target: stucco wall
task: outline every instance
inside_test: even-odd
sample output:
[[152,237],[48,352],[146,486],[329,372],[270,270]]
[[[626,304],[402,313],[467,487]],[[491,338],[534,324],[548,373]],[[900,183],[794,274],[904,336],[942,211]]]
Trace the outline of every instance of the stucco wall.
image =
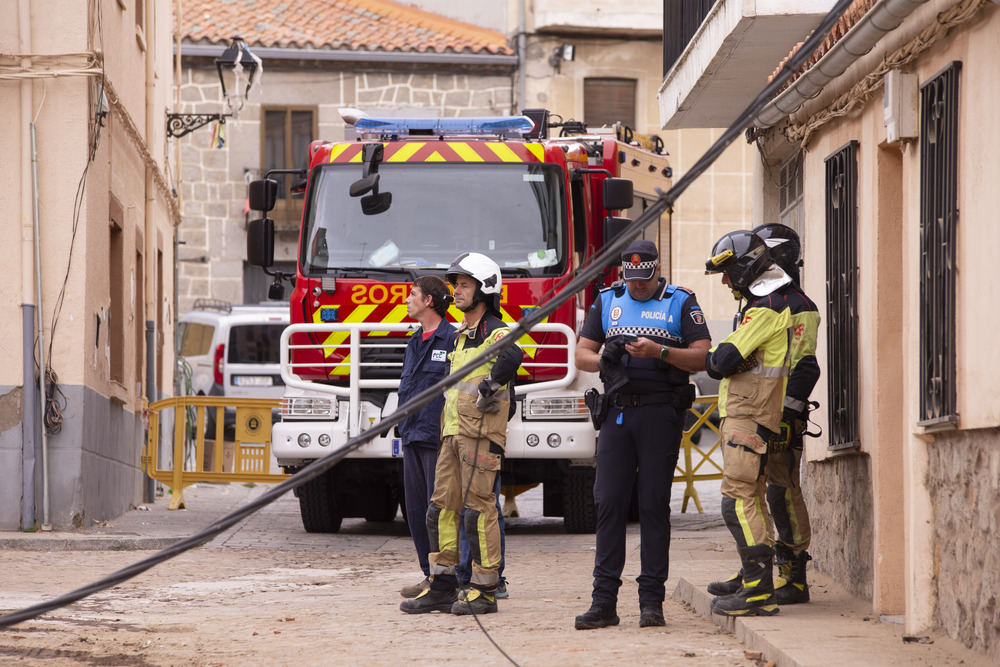
[[1000,574],[996,562],[1000,547],[1000,429],[983,429],[939,436],[928,448],[929,461],[927,483],[934,509],[932,520],[934,535],[933,545],[937,596],[936,618],[950,636],[991,657],[994,665],[1000,662]]

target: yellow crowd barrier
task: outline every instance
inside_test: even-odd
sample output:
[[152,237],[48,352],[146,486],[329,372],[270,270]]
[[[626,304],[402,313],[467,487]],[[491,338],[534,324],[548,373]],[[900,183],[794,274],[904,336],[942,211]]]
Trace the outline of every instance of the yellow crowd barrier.
[[[704,396],[698,398],[696,403],[688,410],[697,418],[695,423],[684,431],[681,444],[682,456],[678,462],[674,482],[685,482],[685,488],[681,511],[686,512],[689,499],[693,499],[699,513],[704,513],[694,482],[699,481],[722,480],[722,465],[711,457],[715,454],[721,462],[721,435],[717,425],[709,419],[718,410],[718,396]],[[692,439],[692,435],[703,429],[697,445]],[[710,442],[705,442],[706,430],[715,434],[714,438],[709,437]]]
[[[280,399],[240,399],[210,396],[179,396],[155,402],[148,407],[149,421],[146,446],[142,458],[142,466],[148,476],[170,487],[172,492],[168,510],[185,508],[183,489],[196,482],[250,482],[259,483],[280,482],[290,475],[271,472],[271,410],[280,407]],[[173,457],[168,468],[161,468],[160,433],[159,427],[161,411],[174,409]],[[235,409],[234,437],[230,442],[225,439],[225,408]],[[214,439],[206,439],[206,415],[214,409],[215,425]]]

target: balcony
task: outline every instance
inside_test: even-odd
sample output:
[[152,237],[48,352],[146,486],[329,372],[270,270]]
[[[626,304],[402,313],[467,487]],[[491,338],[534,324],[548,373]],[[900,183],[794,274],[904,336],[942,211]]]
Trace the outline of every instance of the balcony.
[[570,34],[604,36],[626,35],[636,37],[659,37],[663,19],[663,0],[636,0],[626,3],[609,3],[604,0],[534,0],[534,30],[539,33],[554,34]]
[[[664,66],[667,70],[658,94],[661,126],[665,129],[728,126],[755,96],[771,74],[796,44],[804,39],[834,4],[834,0],[714,0],[664,0]],[[699,13],[706,17],[691,34],[692,17],[700,18]]]

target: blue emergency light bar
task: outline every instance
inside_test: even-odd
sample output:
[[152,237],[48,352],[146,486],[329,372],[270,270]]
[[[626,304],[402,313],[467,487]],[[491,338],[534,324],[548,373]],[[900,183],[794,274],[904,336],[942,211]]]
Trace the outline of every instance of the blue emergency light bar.
[[459,118],[376,118],[368,117],[357,120],[354,125],[355,130],[360,133],[398,136],[421,135],[437,136],[456,135],[526,135],[534,129],[534,122],[526,116],[507,117]]

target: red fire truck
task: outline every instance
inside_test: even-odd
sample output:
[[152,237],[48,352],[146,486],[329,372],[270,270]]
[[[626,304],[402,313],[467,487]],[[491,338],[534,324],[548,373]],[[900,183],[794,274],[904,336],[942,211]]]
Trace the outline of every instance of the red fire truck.
[[[289,473],[327,454],[397,409],[396,393],[407,337],[417,325],[407,320],[404,302],[414,278],[429,273],[442,276],[456,256],[481,251],[502,267],[502,316],[513,323],[550,298],[560,285],[630,221],[613,213],[638,214],[670,184],[671,170],[658,138],[637,137],[621,125],[606,132],[589,132],[579,122],[552,123],[546,110],[531,110],[518,117],[425,119],[363,117],[355,122],[356,142],[312,142],[308,170],[275,170],[250,186],[251,209],[267,212],[274,208],[277,189],[274,172],[304,176],[305,201],[290,308],[292,320],[281,341],[282,378],[286,387],[279,421],[272,426],[272,452]],[[509,423],[502,477],[504,485],[542,484],[545,516],[562,516],[569,532],[593,532],[596,521],[592,493],[597,436],[582,397],[587,388],[600,385],[595,374],[577,372],[573,364],[577,328],[598,289],[614,280],[616,267],[609,267],[604,276],[518,340],[526,356],[516,383],[517,412]],[[308,532],[337,532],[344,517],[363,517],[371,521],[392,521],[402,498],[402,455],[398,433],[391,430],[370,440],[324,475],[297,488],[303,525]],[[265,216],[248,226],[248,260],[276,278],[271,291],[280,291],[284,275],[273,271],[274,223]],[[660,242],[664,270],[669,268],[669,235],[654,229],[646,235]],[[461,313],[452,306],[448,319],[461,321]],[[561,137],[548,136],[558,126]]]

